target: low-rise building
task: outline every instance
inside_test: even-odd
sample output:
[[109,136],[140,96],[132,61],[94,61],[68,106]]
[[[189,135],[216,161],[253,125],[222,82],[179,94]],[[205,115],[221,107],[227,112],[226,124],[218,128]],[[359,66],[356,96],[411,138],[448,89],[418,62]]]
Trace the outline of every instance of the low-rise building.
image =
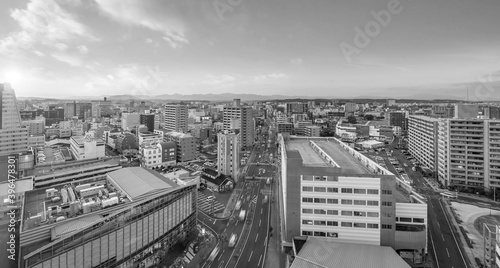
[[105,157],[105,145],[103,140],[99,138],[94,138],[82,136],[74,136],[70,138],[70,145],[71,151],[77,161],[78,160],[91,159]]
[[177,155],[176,153],[177,162],[183,162],[190,161],[196,159],[196,138],[188,134],[183,133],[179,132],[169,132],[165,134],[164,139],[165,142],[171,141],[175,142],[177,150]]

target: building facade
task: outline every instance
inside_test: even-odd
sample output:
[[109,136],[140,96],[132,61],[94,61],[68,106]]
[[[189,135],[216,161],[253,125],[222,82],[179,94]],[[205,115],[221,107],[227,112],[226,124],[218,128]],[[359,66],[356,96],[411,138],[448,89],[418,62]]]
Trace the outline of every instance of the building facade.
[[227,176],[231,176],[234,180],[238,179],[240,164],[240,155],[239,157],[240,148],[239,144],[240,140],[240,133],[237,134],[233,133],[222,134],[224,133],[218,133],[217,138],[217,171]]
[[0,156],[21,153],[27,150],[28,142],[28,128],[21,126],[21,121],[15,92],[8,83],[0,84],[0,101],[2,108],[0,111]]
[[168,131],[182,132],[183,133],[187,132],[188,122],[188,110],[187,106],[183,105],[176,105],[168,104],[165,105],[164,116],[165,124],[164,128]]
[[400,127],[404,130],[408,129],[407,128],[406,123],[406,113],[404,112],[390,112],[389,115],[389,125],[392,126],[396,126]]
[[123,113],[122,116],[122,128],[124,131],[131,130],[140,125],[140,114],[136,113]]
[[83,160],[99,158],[105,157],[105,145],[103,140],[99,138],[94,138],[82,136],[72,136],[70,139],[70,149],[74,156],[76,160]]
[[232,106],[225,106],[223,110],[223,122],[224,130],[231,131],[239,131],[241,134],[241,139],[240,148],[243,150],[249,150],[253,145],[255,137],[254,133],[255,129],[253,117],[253,112],[252,107],[248,106],[242,106],[239,99],[235,99]]
[[176,146],[177,152],[176,151],[177,162],[183,162],[190,161],[196,159],[196,138],[188,134],[177,132],[169,132],[164,134],[164,141],[171,141],[175,142]]
[[155,128],[155,114],[140,114],[140,124],[146,126],[149,132],[153,132]]
[[438,119],[425,116],[411,115],[408,120],[408,149],[411,155],[421,164],[434,172],[437,172],[437,164],[438,146],[437,142],[438,132]]

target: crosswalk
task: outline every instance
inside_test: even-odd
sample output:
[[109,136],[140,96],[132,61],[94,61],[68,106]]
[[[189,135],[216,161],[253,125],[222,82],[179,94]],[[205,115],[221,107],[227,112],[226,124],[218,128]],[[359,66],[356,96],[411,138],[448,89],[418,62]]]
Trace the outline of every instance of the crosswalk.
[[251,202],[256,204],[257,202],[258,197],[256,196],[255,195]]
[[225,206],[221,203],[216,200],[213,201],[213,211],[211,210],[212,206],[212,201],[208,199],[207,195],[200,192],[198,192],[198,201],[197,199],[198,208],[206,213],[211,213],[211,212],[215,213],[219,211],[224,209]]

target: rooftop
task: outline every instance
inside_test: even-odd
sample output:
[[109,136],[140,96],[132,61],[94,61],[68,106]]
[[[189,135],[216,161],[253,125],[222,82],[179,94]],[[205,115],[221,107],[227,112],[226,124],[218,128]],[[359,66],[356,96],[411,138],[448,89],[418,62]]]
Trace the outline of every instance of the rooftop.
[[346,267],[355,268],[384,268],[388,267],[395,268],[408,268],[410,267],[392,248],[384,246],[343,243],[339,243],[327,238],[322,238],[309,236],[303,246],[300,250],[290,268],[342,268]]
[[342,173],[355,174],[374,174],[370,171],[355,158],[344,150],[338,142],[334,140],[329,140],[325,138],[310,139],[300,138],[291,138],[290,140],[286,141],[287,151],[296,150],[301,156],[304,166],[313,167],[335,167],[334,163],[329,162],[326,158],[322,157],[320,153],[311,146],[310,141],[312,141],[329,157],[342,169]]
[[182,138],[185,137],[193,137],[189,134],[188,134],[180,132],[179,132],[172,131],[165,134],[170,136]]
[[94,138],[83,136],[73,136],[70,138],[76,142],[76,143],[80,144],[84,144],[84,142],[89,142],[96,141],[98,143],[104,143],[104,141],[100,138]]
[[146,194],[153,191],[161,189],[167,189],[177,187],[178,185],[160,174],[158,172],[147,169],[140,167],[132,167],[128,168],[125,168],[108,173],[108,176],[126,193],[130,200],[132,200],[138,197]]

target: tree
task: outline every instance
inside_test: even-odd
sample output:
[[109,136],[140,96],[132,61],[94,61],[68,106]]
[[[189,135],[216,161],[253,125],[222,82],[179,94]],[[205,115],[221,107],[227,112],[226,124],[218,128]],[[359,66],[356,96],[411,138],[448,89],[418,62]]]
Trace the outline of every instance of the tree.
[[370,121],[374,119],[374,116],[370,114],[368,114],[364,116],[365,119],[369,121]]
[[347,117],[347,119],[348,123],[352,124],[356,124],[357,122],[356,117],[351,115],[352,116]]

